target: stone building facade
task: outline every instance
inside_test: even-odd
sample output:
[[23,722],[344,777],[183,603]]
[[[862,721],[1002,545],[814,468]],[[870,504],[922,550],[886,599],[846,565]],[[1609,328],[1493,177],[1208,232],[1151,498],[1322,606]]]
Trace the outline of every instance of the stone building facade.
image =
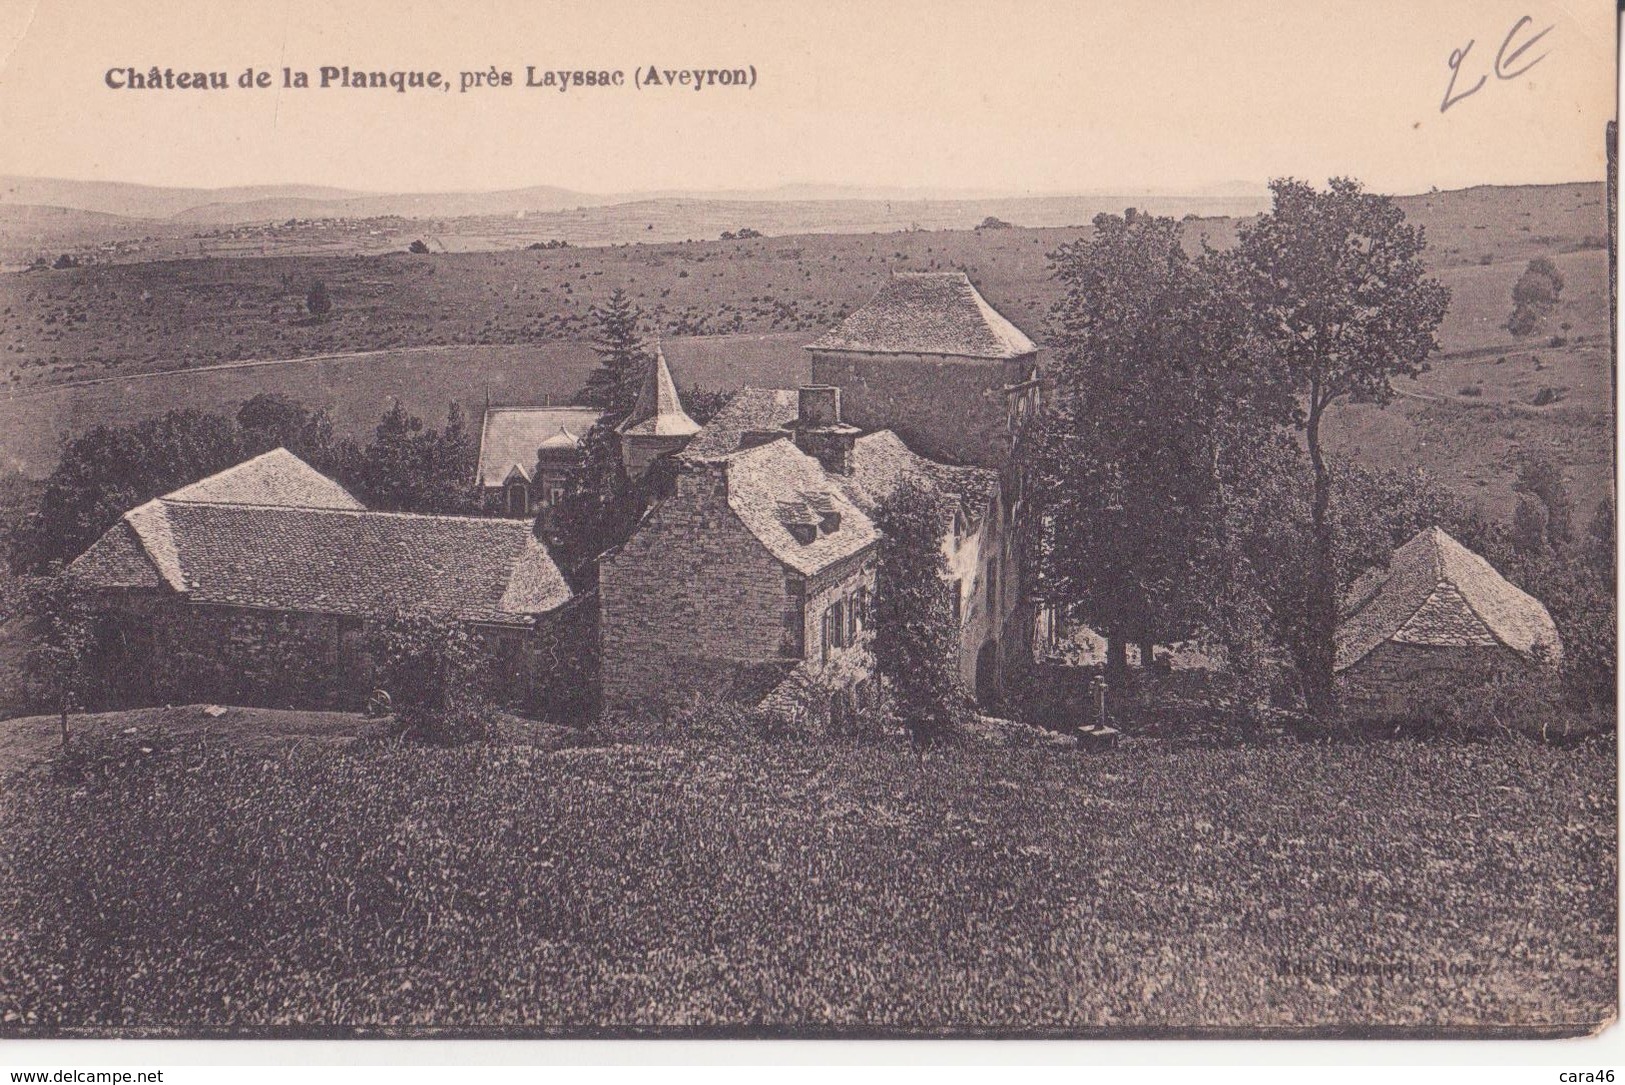
[[892,429],[914,452],[939,462],[1001,468],[1009,462],[1017,433],[1040,404],[1037,345],[985,301],[963,272],[895,274],[870,302],[808,346],[814,383],[842,389],[844,419],[863,430]]
[[820,669],[841,664],[847,652],[861,651],[861,619],[873,579],[878,534],[867,516],[832,482],[818,461],[781,437],[709,460],[678,459],[673,493],[653,506],[629,541],[600,559],[599,594],[604,704],[613,708],[683,703],[704,697],[760,698],[800,664]]
[[976,519],[975,547],[961,551],[956,561],[965,585],[965,636],[980,638],[967,646],[963,670],[980,703],[995,708],[1031,665],[1038,610],[1027,596],[1021,570],[1021,554],[1029,524],[1017,450],[1028,423],[1042,407],[1037,345],[988,303],[963,272],[895,274],[869,303],[808,346],[814,383],[840,387],[845,420],[865,431],[892,430],[915,454],[942,465],[975,465],[997,472],[997,483]]
[[1499,675],[1518,672],[1542,682],[1555,681],[1563,646],[1551,616],[1541,603],[1504,579],[1488,562],[1436,527],[1424,530],[1394,552],[1386,568],[1372,570],[1354,584],[1344,598],[1336,640],[1335,668],[1341,704],[1353,717],[1368,719],[1406,719],[1425,698],[1444,688],[1471,688]]

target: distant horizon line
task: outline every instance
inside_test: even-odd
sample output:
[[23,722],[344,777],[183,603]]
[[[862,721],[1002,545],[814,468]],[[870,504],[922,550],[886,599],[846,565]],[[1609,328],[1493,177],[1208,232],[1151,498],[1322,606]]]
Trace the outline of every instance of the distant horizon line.
[[[175,192],[220,193],[259,189],[314,189],[336,194],[327,198],[493,196],[542,189],[598,200],[724,197],[734,195],[770,196],[783,191],[812,190],[847,191],[850,195],[821,198],[858,200],[887,198],[950,201],[998,199],[1049,199],[1088,198],[1112,195],[1224,199],[1268,196],[1270,181],[1296,174],[1274,174],[1268,180],[1255,182],[1236,179],[1203,183],[1186,188],[1140,184],[1067,189],[1020,189],[993,187],[954,188],[923,185],[796,180],[756,186],[670,186],[644,189],[594,190],[547,182],[513,184],[487,188],[366,189],[315,181],[256,181],[217,185],[169,184],[140,181],[7,172],[0,174],[0,184],[15,181],[77,185],[101,185]],[[1606,176],[1549,181],[1486,181],[1446,188],[1437,186],[1385,192],[1367,184],[1368,190],[1397,197],[1488,188],[1537,188],[1606,183]]]

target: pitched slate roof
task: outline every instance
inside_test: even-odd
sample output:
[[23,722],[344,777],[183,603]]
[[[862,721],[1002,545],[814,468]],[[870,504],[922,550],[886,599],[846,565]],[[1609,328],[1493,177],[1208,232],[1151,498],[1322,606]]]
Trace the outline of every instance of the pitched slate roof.
[[941,464],[916,454],[892,431],[883,429],[858,438],[853,449],[851,478],[862,492],[852,495],[855,501],[869,512],[884,500],[906,479],[912,479],[946,498],[956,501],[967,517],[974,520],[982,515],[998,484],[998,472],[987,468]]
[[1441,529],[1434,527],[1421,532],[1395,551],[1386,570],[1373,570],[1360,578],[1347,593],[1337,634],[1335,668],[1340,671],[1358,662],[1385,641],[1417,645],[1487,647],[1503,645],[1524,656],[1533,656],[1537,646],[1543,646],[1553,664],[1561,658],[1561,641],[1549,613],[1540,602],[1505,580],[1486,560],[1464,547]]
[[539,447],[565,447],[560,434],[566,434],[577,443],[601,417],[601,412],[593,407],[493,407],[486,410],[482,426],[478,472],[479,486],[500,488],[516,466],[523,478],[528,481],[532,478]]
[[889,282],[867,303],[838,326],[806,346],[808,350],[938,354],[990,359],[1009,359],[1036,351],[1036,346],[1024,333],[987,303],[963,272],[933,272],[929,273],[894,273]]
[[657,343],[653,358],[645,374],[634,409],[621,426],[619,432],[632,436],[687,436],[697,433],[700,428],[684,411],[662,349]]
[[79,583],[88,586],[113,589],[158,589],[169,587],[179,590],[179,585],[167,575],[160,562],[147,547],[141,534],[131,519],[132,514],[127,514],[84,553],[68,566],[67,572]]
[[[725,472],[729,507],[773,556],[796,571],[809,576],[878,542],[879,533],[868,517],[825,473],[819,462],[787,441],[781,440],[734,453],[715,462]],[[818,524],[825,510],[840,515],[839,525],[834,531],[820,531],[808,543],[799,542],[789,528],[795,524]]]
[[70,567],[68,573],[83,586],[93,588],[170,588],[191,602],[376,618],[404,611],[474,622],[522,625],[570,600],[571,592],[546,549],[522,521],[345,510],[187,502],[158,499],[131,511]]
[[196,503],[222,503],[360,510],[364,506],[335,481],[321,474],[286,449],[279,447],[168,494],[165,498]]
[[796,418],[798,411],[798,394],[796,389],[746,387],[737,391],[724,408],[705,425],[681,453],[681,458],[695,462],[714,461],[740,450],[742,438],[749,432],[777,432],[787,437],[789,432],[783,427]]

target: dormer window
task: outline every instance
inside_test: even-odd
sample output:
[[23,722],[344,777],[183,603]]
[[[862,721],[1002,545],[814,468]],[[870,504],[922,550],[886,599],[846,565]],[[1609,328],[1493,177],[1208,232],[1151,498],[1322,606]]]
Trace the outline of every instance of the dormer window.
[[833,496],[825,491],[798,494],[799,500],[779,502],[778,519],[796,540],[805,546],[821,535],[829,535],[839,530],[841,522],[841,511]]
[[827,535],[839,530],[841,519],[841,514],[838,506],[830,494],[823,492],[815,492],[802,495],[804,503],[818,518],[818,531]]
[[810,544],[818,537],[821,518],[805,501],[789,501],[778,503],[778,517],[781,523],[798,543],[805,545]]

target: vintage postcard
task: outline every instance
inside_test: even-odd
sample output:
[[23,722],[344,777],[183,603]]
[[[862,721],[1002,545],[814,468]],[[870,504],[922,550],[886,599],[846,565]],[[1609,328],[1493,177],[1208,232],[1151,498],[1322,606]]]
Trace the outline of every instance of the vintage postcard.
[[4,0],[0,36],[0,1037],[611,1037],[804,1038],[1558,1037],[1597,1034],[1617,1015],[1615,9],[1607,1],[941,0],[392,3],[381,0]]

